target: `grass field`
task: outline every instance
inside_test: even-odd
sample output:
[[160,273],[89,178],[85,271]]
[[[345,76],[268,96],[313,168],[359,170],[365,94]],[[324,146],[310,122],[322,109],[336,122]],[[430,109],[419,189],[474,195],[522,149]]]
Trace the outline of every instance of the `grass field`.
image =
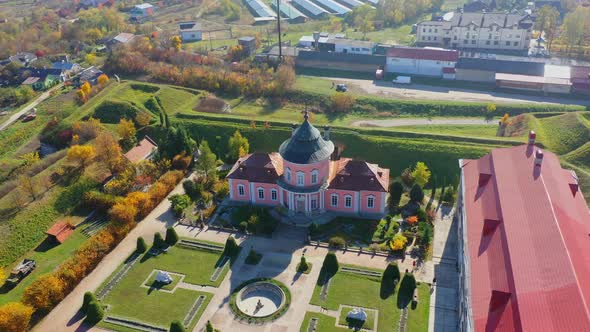
[[326,315],[318,313],[312,312],[306,312],[299,332],[308,332],[309,323],[312,318],[317,318],[318,322],[316,326],[316,331],[321,332],[350,332],[350,329],[346,328],[338,327],[336,325],[336,318]]
[[[354,309],[354,307],[350,306],[343,306],[341,310],[340,315],[338,322],[339,325],[348,326],[347,316],[350,311]],[[367,310],[366,312],[367,316],[366,320],[362,326],[362,328],[369,329],[373,329],[375,321],[375,312],[371,310]]]
[[567,114],[543,118],[535,118],[529,122],[531,127],[538,133],[542,141],[549,149],[558,154],[565,154],[578,148],[590,141],[590,126],[587,119],[579,113],[565,113]]
[[[200,250],[187,249],[179,247],[171,247],[167,253],[163,253],[155,257],[144,256],[103,299],[102,303],[110,305],[106,316],[123,317],[148,323],[167,328],[174,319],[182,322],[185,316],[199,295],[205,295],[206,299],[188,328],[192,329],[212,297],[212,294],[179,288],[178,287],[171,293],[152,288],[142,287],[142,283],[150,276],[154,278],[154,270],[162,270],[185,275],[183,282],[192,284],[218,286],[222,281],[228,269],[218,278],[218,282],[212,283],[209,279],[221,254]],[[98,326],[111,327],[115,326],[101,322]],[[107,283],[108,279],[103,283],[103,287]],[[162,289],[170,290],[170,287]]]
[[[381,278],[363,276],[355,274],[342,272],[338,272],[332,277],[328,291],[327,300],[321,301],[320,296],[322,286],[316,285],[312,298],[310,302],[312,304],[324,307],[330,310],[338,310],[340,305],[359,306],[378,310],[378,328],[380,332],[397,331],[401,310],[398,305],[398,290],[393,294],[386,297],[381,295]],[[417,329],[411,329],[408,331],[427,331],[422,327],[427,327],[428,323],[429,301],[429,296],[425,296],[418,305],[413,314],[409,320],[414,320],[413,326]],[[418,287],[420,292],[429,291],[429,286],[421,283]]]

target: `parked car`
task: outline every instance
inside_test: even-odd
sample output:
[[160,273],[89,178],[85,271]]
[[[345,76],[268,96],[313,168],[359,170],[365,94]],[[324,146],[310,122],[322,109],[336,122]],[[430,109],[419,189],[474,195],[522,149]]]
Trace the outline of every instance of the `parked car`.
[[8,283],[13,285],[17,284],[28,275],[36,268],[36,261],[29,259],[24,259],[12,270],[10,275],[6,281]]
[[339,92],[347,92],[348,90],[347,86],[344,84],[337,84],[336,87],[336,91]]
[[29,113],[27,114],[23,117],[21,121],[24,122],[28,122],[34,120],[36,118],[36,114],[34,113]]

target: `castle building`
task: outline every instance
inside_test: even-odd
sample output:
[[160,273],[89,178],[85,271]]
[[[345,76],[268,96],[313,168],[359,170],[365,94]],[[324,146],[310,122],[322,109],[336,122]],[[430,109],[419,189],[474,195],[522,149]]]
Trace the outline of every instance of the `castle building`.
[[301,126],[293,126],[292,136],[281,144],[278,153],[253,153],[240,158],[227,175],[230,189],[230,200],[237,202],[246,202],[257,205],[270,206],[282,206],[294,213],[309,215],[328,211],[361,216],[376,216],[385,214],[389,183],[389,170],[364,161],[347,158],[337,158],[334,153],[335,147],[330,138],[330,128],[325,126],[323,134],[310,123],[306,112]]

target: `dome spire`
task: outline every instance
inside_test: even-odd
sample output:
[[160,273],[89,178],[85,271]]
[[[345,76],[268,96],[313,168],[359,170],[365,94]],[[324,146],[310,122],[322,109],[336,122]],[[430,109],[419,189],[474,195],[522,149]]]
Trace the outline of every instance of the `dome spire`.
[[308,121],[309,117],[309,114],[307,110],[305,110],[304,113],[304,121]]

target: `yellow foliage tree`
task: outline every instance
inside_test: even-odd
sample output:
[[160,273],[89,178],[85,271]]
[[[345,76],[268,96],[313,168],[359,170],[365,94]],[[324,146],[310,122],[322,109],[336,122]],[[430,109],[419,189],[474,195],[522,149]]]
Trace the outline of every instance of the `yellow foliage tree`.
[[36,163],[40,160],[39,153],[35,151],[33,152],[27,153],[21,156],[20,157],[23,163],[23,166],[27,167],[32,165]]
[[109,82],[109,78],[106,74],[102,73],[97,79],[98,84],[102,86],[103,86]]
[[85,56],[85,61],[90,65],[94,65],[96,61],[96,55],[91,53],[90,53]]
[[412,172],[412,176],[414,179],[415,183],[422,187],[429,181],[431,174],[431,172],[428,168],[424,162],[417,162],[415,167],[413,171]]
[[80,89],[76,91],[77,100],[81,103],[83,104],[84,103],[87,101],[87,96],[84,92],[84,91]]
[[171,38],[171,42],[172,46],[176,51],[180,51],[182,47],[182,41],[180,37],[181,36],[176,35]]
[[67,155],[67,160],[74,163],[78,164],[80,167],[84,168],[88,166],[90,162],[94,159],[96,155],[95,148],[90,145],[74,145],[68,150]]
[[399,233],[394,236],[394,237],[390,242],[390,246],[392,250],[399,250],[404,249],[407,243],[407,238],[401,234]]
[[62,300],[65,295],[64,292],[64,284],[59,278],[51,274],[47,274],[42,276],[41,276],[25,289],[22,299],[23,303],[37,309],[44,310],[49,310],[51,309]]
[[112,219],[117,222],[124,224],[131,224],[135,219],[138,214],[138,210],[134,205],[129,206],[123,202],[121,202],[114,205],[109,212]]
[[82,90],[87,97],[90,95],[92,88],[89,82],[84,82],[80,88],[80,90]]
[[94,142],[96,152],[97,156],[97,160],[106,166],[108,170],[112,173],[120,172],[124,169],[125,161],[122,152],[121,148],[116,140],[110,133],[106,132],[101,132],[96,138]]
[[18,302],[10,302],[0,307],[0,331],[7,332],[22,332],[28,330],[29,322],[33,313],[33,308]]
[[124,149],[130,149],[135,145],[136,141],[136,129],[134,123],[130,120],[125,119],[121,119],[117,127],[117,132],[121,140],[121,144]]

